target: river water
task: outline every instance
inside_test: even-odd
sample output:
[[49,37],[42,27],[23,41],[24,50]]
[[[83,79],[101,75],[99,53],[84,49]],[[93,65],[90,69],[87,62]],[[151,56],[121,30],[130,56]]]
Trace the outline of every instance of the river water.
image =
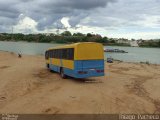
[[[109,46],[104,46],[104,48],[113,49],[119,49],[127,51],[129,53],[105,53],[105,57],[111,57],[115,59],[124,61],[129,62],[145,62],[147,61],[154,64],[160,64],[160,49],[158,48],[147,48],[131,47],[127,47]],[[25,54],[32,55],[44,55],[45,50],[51,47],[53,47],[58,46],[63,44],[40,43],[36,43],[18,42],[8,42],[0,41],[0,50],[12,52]]]

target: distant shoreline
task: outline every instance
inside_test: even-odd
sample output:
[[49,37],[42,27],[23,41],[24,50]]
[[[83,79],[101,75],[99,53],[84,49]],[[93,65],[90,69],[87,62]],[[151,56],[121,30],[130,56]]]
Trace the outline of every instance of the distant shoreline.
[[[61,43],[47,42],[35,42],[31,41],[33,42],[23,41],[6,41],[8,40],[4,41],[0,40],[0,42],[11,42],[24,43],[40,43],[44,44],[42,43],[47,44],[60,44],[60,45],[73,44],[71,43]],[[112,44],[108,44],[100,43],[104,46],[108,46],[119,47],[131,47],[133,46],[122,45],[120,45],[114,44],[116,45]],[[144,46],[140,46],[138,47],[133,47],[134,48],[160,48],[158,47],[154,47]]]

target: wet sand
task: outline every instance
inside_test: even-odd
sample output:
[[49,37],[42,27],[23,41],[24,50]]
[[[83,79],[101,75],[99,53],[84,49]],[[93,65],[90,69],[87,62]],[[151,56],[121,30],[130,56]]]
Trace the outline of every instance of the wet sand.
[[18,58],[16,54],[5,52],[0,52],[0,113],[13,113],[26,114],[33,113],[40,114],[38,113],[49,114],[91,114],[101,114],[132,113],[136,114],[149,113],[151,114],[156,113],[160,113],[160,65],[150,65],[137,63],[115,62],[111,64],[106,64],[105,71],[106,75],[103,77],[92,78],[80,80],[75,79],[71,78],[66,79],[62,79],[58,73],[52,73],[45,68],[45,62],[44,57],[40,56],[35,56],[23,55],[22,58]]

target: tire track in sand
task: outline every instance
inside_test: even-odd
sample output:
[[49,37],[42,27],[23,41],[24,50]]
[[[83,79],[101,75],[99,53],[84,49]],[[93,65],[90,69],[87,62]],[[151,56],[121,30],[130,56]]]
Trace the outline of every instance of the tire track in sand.
[[156,100],[150,97],[150,95],[144,87],[144,86],[143,84],[148,80],[153,78],[153,76],[148,76],[150,77],[144,76],[135,76],[137,77],[132,79],[135,80],[129,85],[124,86],[129,90],[129,92],[138,96],[139,97],[143,98],[149,102],[150,102],[154,105],[155,109],[156,110],[152,113],[155,114],[159,114],[160,112],[160,100]]

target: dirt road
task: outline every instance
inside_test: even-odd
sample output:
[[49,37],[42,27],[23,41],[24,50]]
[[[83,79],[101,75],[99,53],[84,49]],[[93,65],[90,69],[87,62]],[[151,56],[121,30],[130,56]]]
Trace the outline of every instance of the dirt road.
[[28,56],[26,55],[19,59],[15,54],[4,52],[0,52],[0,113],[34,113],[59,114],[63,113],[67,114],[88,113],[108,113],[106,114],[113,113],[111,114],[118,113],[160,113],[160,65],[151,65],[131,63],[117,62],[110,64],[106,64],[106,70],[105,68],[106,76],[104,77],[93,78],[82,80],[78,80],[71,78],[65,79],[61,79],[58,73],[52,73],[48,71],[45,67],[45,62],[43,56]]

